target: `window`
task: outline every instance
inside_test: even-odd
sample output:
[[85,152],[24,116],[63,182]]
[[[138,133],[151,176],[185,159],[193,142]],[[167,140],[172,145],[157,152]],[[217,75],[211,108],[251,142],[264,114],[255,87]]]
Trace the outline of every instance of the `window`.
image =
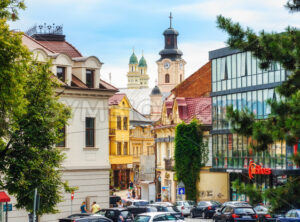
[[182,75],[180,75],[180,82],[182,82]]
[[117,129],[120,130],[122,129],[121,122],[121,117],[118,116],[117,119]]
[[94,147],[95,145],[95,118],[93,118],[87,117],[86,120],[86,147]]
[[117,155],[121,155],[121,145],[122,147],[121,143],[122,142],[117,142]]
[[128,130],[128,117],[124,117],[123,120],[123,130]]
[[93,88],[94,86],[94,74],[93,70],[86,70],[86,84],[88,88]]
[[167,74],[165,76],[165,83],[170,83],[170,76],[171,75]]
[[221,68],[220,73],[221,71],[220,75],[221,73],[221,80],[226,80],[228,79],[227,68],[227,62],[226,57],[222,58],[221,59]]
[[123,155],[128,155],[128,142],[124,142],[123,147]]
[[59,79],[64,82],[65,82],[65,67],[57,67],[57,74],[56,72],[58,79]]
[[59,132],[61,136],[62,141],[57,144],[56,146],[59,147],[66,147],[66,141],[65,143],[66,139],[66,130],[65,125],[63,128],[59,130]]

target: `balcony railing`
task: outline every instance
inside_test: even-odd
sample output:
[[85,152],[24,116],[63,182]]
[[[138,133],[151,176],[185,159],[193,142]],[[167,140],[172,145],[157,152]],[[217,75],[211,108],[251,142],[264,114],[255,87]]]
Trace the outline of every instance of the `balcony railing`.
[[172,171],[174,170],[174,166],[175,162],[173,159],[165,159],[165,170]]

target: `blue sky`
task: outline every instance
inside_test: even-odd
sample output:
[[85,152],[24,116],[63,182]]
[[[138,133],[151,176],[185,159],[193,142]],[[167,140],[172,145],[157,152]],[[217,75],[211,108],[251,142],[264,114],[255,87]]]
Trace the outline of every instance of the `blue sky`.
[[63,24],[66,39],[78,49],[84,56],[96,55],[104,64],[101,70],[101,78],[109,81],[109,72],[112,76],[112,84],[118,87],[126,87],[127,81],[126,76],[128,69],[128,61],[134,46],[136,54],[140,57],[143,49],[148,65],[148,73],[150,77],[150,86],[154,86],[154,82],[157,77],[157,67],[155,61],[159,59],[158,53],[163,47],[163,37],[162,33],[169,25],[169,11],[173,12],[173,27],[179,31],[178,43],[180,48],[184,53],[183,57],[187,63],[185,68],[186,78],[208,61],[208,51],[225,46],[226,34],[216,28],[216,16],[221,14],[231,18],[245,26],[250,26],[256,31],[264,30],[281,32],[288,25],[299,27],[300,13],[291,14],[283,7],[285,0],[209,0],[79,0],[25,0],[27,7],[25,11],[20,13],[20,20],[11,24],[11,28],[25,31],[35,24],[48,23]]

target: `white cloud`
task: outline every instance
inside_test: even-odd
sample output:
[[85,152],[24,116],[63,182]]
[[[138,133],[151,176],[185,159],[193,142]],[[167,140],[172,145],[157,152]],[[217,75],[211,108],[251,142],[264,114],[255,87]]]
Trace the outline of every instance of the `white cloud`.
[[249,26],[257,30],[265,29],[269,31],[273,30],[278,31],[282,31],[286,26],[290,25],[294,26],[299,27],[299,23],[300,15],[295,13],[293,14],[290,13],[283,7],[286,2],[285,0],[268,0],[264,1],[258,0],[244,1],[238,0],[205,0],[195,3],[187,4],[183,4],[175,7],[174,11],[178,13],[182,13],[188,16],[190,15],[201,18],[201,19],[216,20],[216,16],[222,14],[223,16],[232,18],[234,22],[239,22],[245,26]]

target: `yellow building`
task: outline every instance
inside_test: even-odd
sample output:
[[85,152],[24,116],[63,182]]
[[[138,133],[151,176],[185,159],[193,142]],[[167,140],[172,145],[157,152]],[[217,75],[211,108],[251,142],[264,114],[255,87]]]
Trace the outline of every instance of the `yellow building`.
[[133,158],[130,154],[129,147],[129,122],[130,112],[131,106],[129,101],[125,94],[115,94],[114,96],[110,97],[109,102],[109,143],[110,141],[109,150],[109,158],[111,166],[112,172],[111,179],[111,185],[115,187],[115,188],[119,187],[121,189],[127,189],[129,185],[129,181],[133,179],[133,173],[132,169],[133,165]]

